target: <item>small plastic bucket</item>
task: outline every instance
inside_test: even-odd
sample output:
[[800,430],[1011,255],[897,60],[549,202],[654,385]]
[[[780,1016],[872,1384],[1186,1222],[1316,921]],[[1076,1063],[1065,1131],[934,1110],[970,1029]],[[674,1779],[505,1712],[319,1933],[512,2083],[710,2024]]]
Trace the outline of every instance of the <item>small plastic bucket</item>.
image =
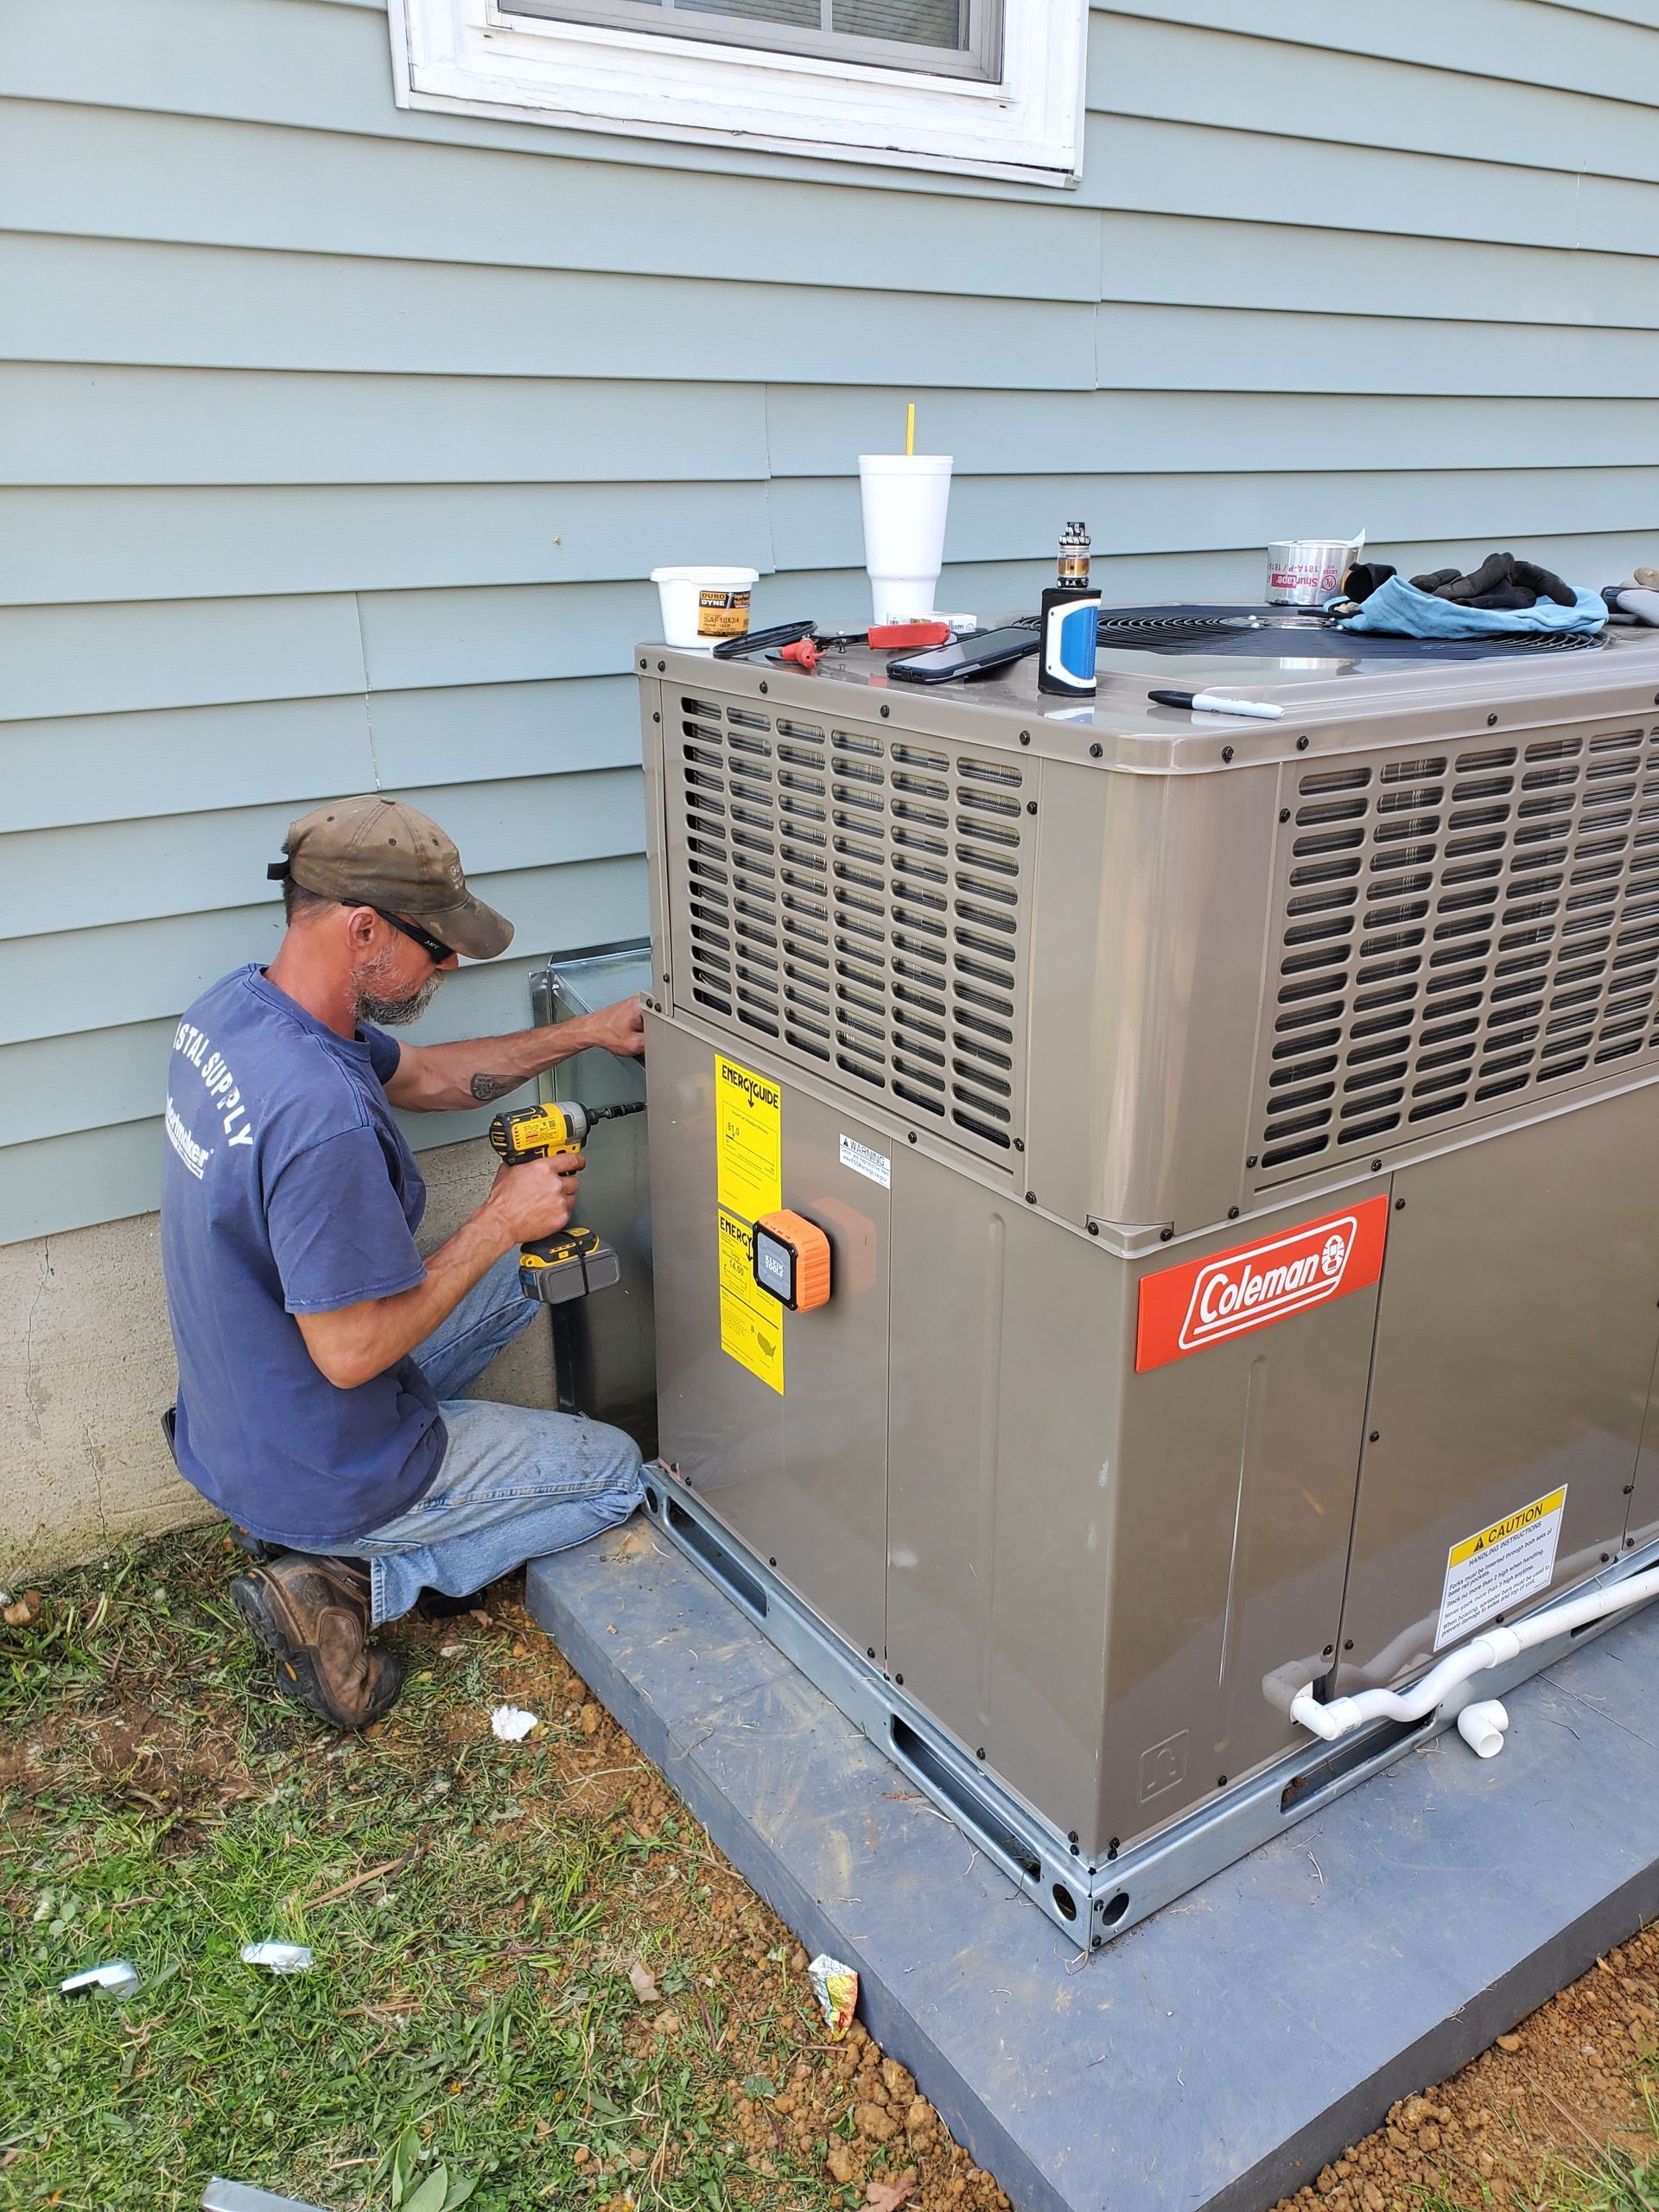
[[656,568],[649,577],[659,588],[663,639],[671,645],[710,652],[722,639],[746,635],[749,627],[751,591],[759,575],[753,568],[690,564]]

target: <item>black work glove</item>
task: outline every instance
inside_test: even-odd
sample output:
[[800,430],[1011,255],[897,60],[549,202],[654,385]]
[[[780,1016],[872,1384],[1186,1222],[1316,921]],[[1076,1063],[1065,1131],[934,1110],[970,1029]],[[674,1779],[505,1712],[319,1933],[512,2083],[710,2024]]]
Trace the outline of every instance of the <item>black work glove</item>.
[[1397,573],[1394,565],[1383,563],[1355,563],[1342,578],[1342,589],[1345,599],[1361,605],[1384,582]]
[[1460,575],[1454,570],[1437,571],[1412,580],[1414,586],[1453,603],[1488,611],[1520,611],[1532,608],[1541,597],[1567,607],[1575,604],[1576,594],[1560,577],[1535,563],[1519,560],[1508,551],[1491,553],[1476,570]]
[[1536,597],[1547,597],[1558,605],[1571,607],[1576,602],[1576,593],[1560,576],[1539,564],[1522,559],[1513,563],[1512,575],[1515,583],[1531,588]]
[[1455,578],[1438,588],[1436,594],[1452,602],[1484,607],[1531,606],[1536,594],[1529,594],[1523,601],[1509,595],[1514,588],[1515,558],[1510,552],[1491,553],[1476,570]]

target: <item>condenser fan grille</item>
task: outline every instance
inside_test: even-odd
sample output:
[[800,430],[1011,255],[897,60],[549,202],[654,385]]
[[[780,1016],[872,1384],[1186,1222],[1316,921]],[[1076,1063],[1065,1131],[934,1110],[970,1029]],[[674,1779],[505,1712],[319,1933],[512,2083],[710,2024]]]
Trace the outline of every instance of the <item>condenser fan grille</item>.
[[1659,738],[1642,728],[1544,734],[1524,743],[1471,745],[1326,765],[1300,774],[1279,849],[1281,913],[1256,1108],[1256,1153],[1269,1179],[1321,1168],[1359,1151],[1483,1116],[1549,1089],[1587,1081],[1618,1064],[1649,1061],[1659,1045]]
[[666,760],[672,930],[689,950],[689,998],[717,1025],[766,1039],[771,1051],[817,1067],[838,1086],[938,1129],[972,1151],[1003,1160],[1022,1138],[1026,970],[1032,878],[1023,767],[944,741],[911,739],[685,694]]

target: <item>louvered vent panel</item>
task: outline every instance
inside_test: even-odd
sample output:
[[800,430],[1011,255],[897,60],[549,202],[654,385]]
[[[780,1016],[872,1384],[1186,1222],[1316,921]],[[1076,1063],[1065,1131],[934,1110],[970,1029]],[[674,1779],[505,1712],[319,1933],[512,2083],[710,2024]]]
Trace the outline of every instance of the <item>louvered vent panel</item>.
[[1025,809],[1028,770],[951,744],[760,713],[749,706],[685,696],[666,763],[674,932],[680,945],[677,991],[720,1027],[765,1039],[774,1053],[813,1066],[848,1093],[875,1099],[979,1154],[1005,1161],[1023,1129],[1026,969],[1032,861]]
[[1300,772],[1281,847],[1281,925],[1269,996],[1269,1035],[1256,1121],[1260,1173],[1274,1182],[1509,1107],[1533,1093],[1582,1084],[1654,1056],[1659,1033],[1659,733],[1625,728],[1325,765]]

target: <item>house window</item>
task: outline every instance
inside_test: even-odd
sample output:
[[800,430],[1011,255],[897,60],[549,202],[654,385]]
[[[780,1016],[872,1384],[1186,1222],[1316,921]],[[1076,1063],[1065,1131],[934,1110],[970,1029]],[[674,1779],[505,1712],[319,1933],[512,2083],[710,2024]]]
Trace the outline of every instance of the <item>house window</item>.
[[399,105],[703,144],[1071,186],[1079,176],[1088,0],[388,0]]
[[868,65],[995,80],[1001,76],[1001,10],[995,0],[499,0],[504,13],[761,48],[777,53],[807,54]]

